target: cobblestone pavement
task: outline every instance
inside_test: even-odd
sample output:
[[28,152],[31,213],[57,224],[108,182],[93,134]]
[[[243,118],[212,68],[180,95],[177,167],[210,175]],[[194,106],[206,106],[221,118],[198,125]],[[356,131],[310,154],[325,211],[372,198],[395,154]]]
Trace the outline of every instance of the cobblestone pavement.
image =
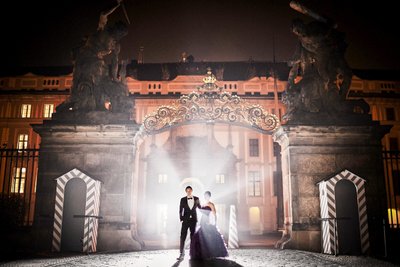
[[203,261],[191,261],[188,256],[181,262],[177,261],[178,250],[174,250],[161,250],[134,252],[116,253],[98,253],[87,255],[69,256],[13,261],[0,264],[0,266],[27,266],[32,267],[41,266],[79,266],[83,267],[92,266],[98,267],[107,266],[123,266],[146,267],[202,267],[206,266],[217,267],[253,267],[286,266],[305,266],[309,267],[316,266],[358,266],[362,267],[375,266],[395,266],[393,264],[373,258],[361,256],[335,256],[296,250],[258,249],[229,249],[229,257],[222,259],[218,259]]

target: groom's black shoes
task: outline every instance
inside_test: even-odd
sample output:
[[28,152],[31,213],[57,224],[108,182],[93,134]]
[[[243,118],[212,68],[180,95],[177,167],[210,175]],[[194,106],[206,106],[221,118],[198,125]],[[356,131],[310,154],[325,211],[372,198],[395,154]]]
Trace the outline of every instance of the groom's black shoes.
[[177,260],[182,261],[184,259],[184,255],[186,254],[182,253],[181,253],[179,257],[178,256]]

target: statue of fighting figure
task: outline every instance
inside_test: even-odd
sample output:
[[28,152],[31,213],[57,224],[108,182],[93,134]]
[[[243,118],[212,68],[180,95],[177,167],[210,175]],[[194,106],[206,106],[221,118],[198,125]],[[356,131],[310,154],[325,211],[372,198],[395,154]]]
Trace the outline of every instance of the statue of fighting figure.
[[290,6],[297,11],[310,16],[316,20],[307,24],[299,19],[295,19],[292,24],[292,31],[297,37],[299,42],[289,74],[287,87],[283,96],[283,101],[287,107],[287,111],[283,118],[288,121],[299,121],[309,123],[313,123],[318,118],[322,118],[328,122],[336,122],[345,120],[351,116],[357,114],[367,114],[369,111],[369,105],[363,100],[346,100],[352,77],[352,72],[345,59],[345,52],[347,47],[344,34],[336,29],[338,26],[328,19],[321,16],[295,1],[291,1]]
[[115,11],[118,7],[122,6],[127,20],[129,22],[122,0],[117,0],[117,5],[111,9],[101,13],[98,26],[97,31],[86,37],[81,45],[72,51],[73,68],[73,83],[70,97],[63,103],[57,107],[57,113],[70,112],[86,113],[93,111],[108,111],[116,113],[129,112],[132,108],[132,102],[128,96],[128,88],[125,82],[125,77],[121,77],[126,73],[122,68],[126,68],[126,64],[121,64],[121,70],[118,73],[120,48],[120,40],[128,34],[128,25],[120,21],[113,24],[107,24],[108,16]]

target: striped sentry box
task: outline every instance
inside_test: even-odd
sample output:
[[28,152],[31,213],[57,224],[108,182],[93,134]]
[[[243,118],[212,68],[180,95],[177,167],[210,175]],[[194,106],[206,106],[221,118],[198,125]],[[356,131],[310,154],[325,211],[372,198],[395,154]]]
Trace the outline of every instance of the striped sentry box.
[[234,205],[231,205],[230,208],[229,230],[228,247],[229,248],[239,248],[238,235],[237,227],[236,214],[236,210]]
[[323,253],[334,254],[338,251],[338,242],[337,233],[335,236],[335,230],[337,232],[335,221],[329,218],[336,218],[335,186],[341,179],[346,179],[354,183],[357,193],[357,197],[359,221],[360,230],[361,250],[365,255],[369,248],[369,239],[367,215],[365,184],[365,180],[358,176],[347,170],[345,170],[327,180],[323,181],[319,183],[320,203],[320,213],[322,220],[321,224],[322,238],[322,247]]
[[[65,188],[69,180],[75,178],[81,178],[86,184],[86,193],[85,216],[99,216],[100,192],[100,188],[101,182],[93,179],[79,170],[75,168],[54,180],[57,180],[55,202],[54,225],[53,230],[52,251],[60,252],[61,248],[63,214],[64,198]],[[82,252],[96,252],[97,238],[98,220],[93,218],[84,218],[84,227]]]

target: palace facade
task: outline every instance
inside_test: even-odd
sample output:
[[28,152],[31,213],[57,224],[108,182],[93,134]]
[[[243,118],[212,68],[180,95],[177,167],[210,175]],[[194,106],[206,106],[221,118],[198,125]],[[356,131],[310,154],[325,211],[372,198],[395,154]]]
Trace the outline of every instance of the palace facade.
[[[280,148],[269,135],[235,125],[206,123],[181,126],[158,134],[145,137],[139,146],[135,164],[135,181],[138,233],[148,241],[164,236],[165,245],[175,242],[179,235],[178,212],[179,199],[184,195],[184,187],[192,185],[195,194],[202,198],[204,191],[210,190],[218,213],[218,225],[224,235],[228,235],[229,223],[229,206],[236,205],[239,241],[265,234],[278,232],[284,226]],[[0,192],[4,195],[22,195],[25,201],[24,224],[32,224],[34,211],[38,160],[37,156],[20,152],[38,148],[40,144],[40,136],[32,130],[31,124],[40,124],[45,120],[50,120],[58,105],[69,96],[72,83],[72,67],[50,67],[12,70],[4,71],[0,77],[0,133],[1,139]],[[280,98],[286,87],[289,68],[284,62],[274,64],[267,62],[201,62],[150,64],[138,64],[133,62],[127,67],[125,80],[134,106],[132,118],[140,125],[148,115],[163,105],[169,105],[180,97],[193,91],[200,85],[208,67],[212,69],[222,90],[232,93],[251,103],[260,105],[266,111],[282,118],[286,109]],[[400,134],[400,77],[398,73],[387,71],[353,70],[353,77],[347,99],[364,99],[369,105],[372,118],[384,125],[393,125],[389,134],[384,136],[382,143],[385,150],[398,151]],[[385,177],[389,214],[388,223],[397,227],[400,220],[400,174],[396,166],[385,162]]]

